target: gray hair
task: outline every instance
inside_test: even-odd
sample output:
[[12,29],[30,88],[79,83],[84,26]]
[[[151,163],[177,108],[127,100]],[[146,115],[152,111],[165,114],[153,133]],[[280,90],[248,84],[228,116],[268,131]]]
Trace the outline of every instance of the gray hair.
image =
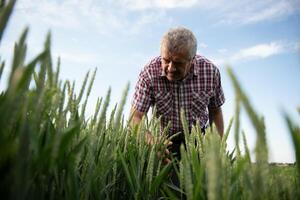
[[193,33],[189,30],[183,27],[175,27],[177,28],[172,28],[167,32],[166,32],[162,38],[160,49],[161,47],[161,51],[163,47],[167,48],[170,52],[179,52],[183,50],[181,49],[185,49],[189,51],[189,53],[190,59],[194,57],[196,55],[197,47],[197,41]]

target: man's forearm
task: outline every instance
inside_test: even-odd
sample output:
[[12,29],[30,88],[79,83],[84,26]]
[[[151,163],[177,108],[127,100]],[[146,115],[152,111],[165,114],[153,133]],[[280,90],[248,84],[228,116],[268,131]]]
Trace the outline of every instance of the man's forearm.
[[133,127],[139,124],[141,121],[144,115],[144,113],[138,111],[134,108],[132,106],[131,111],[130,117],[132,117],[130,125],[132,126],[130,127]]
[[217,130],[221,137],[223,136],[224,130],[224,124],[222,110],[223,109],[219,108],[215,109],[209,110],[209,121],[211,126],[213,122],[214,123],[217,129]]

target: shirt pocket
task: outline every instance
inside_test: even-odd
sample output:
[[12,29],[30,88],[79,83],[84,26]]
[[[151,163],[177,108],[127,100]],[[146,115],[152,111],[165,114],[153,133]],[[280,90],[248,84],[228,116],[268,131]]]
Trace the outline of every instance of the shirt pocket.
[[155,95],[155,99],[156,113],[157,117],[161,116],[161,117],[166,119],[170,119],[172,112],[172,96],[170,92],[159,92]]
[[211,96],[212,96],[212,92],[198,91],[193,91],[192,95],[193,95],[192,99],[192,103],[191,110],[193,121],[200,121],[200,123],[201,127],[205,126],[206,123],[208,119],[208,107]]

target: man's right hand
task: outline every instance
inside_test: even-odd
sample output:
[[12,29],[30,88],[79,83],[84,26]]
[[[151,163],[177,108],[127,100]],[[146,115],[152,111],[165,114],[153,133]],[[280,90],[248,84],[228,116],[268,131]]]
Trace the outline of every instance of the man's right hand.
[[[164,158],[164,163],[167,164],[171,163],[171,160],[168,158],[167,157],[170,153],[167,147],[173,144],[172,143],[170,140],[166,139],[163,143],[163,145],[159,150],[157,153],[158,158]],[[145,136],[146,143],[151,146],[160,141],[162,139],[160,138],[154,138],[150,131],[146,131]]]
[[[143,117],[145,114],[144,112],[140,112],[133,107],[131,109],[131,114],[132,118],[131,125],[132,126],[138,125],[141,121]],[[167,147],[173,144],[172,143],[170,140],[165,140],[162,149],[160,149],[157,153],[157,155],[159,158],[166,157],[170,154],[169,149],[168,151]],[[151,146],[160,141],[162,139],[160,138],[154,138],[150,131],[146,131],[145,136],[146,144],[150,145]],[[172,161],[168,158],[165,158],[164,161],[165,164],[167,164],[171,162]]]

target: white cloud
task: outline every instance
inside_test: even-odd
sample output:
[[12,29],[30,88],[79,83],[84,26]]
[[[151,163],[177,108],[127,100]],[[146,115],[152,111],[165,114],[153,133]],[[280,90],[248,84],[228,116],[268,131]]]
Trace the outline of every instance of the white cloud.
[[[223,65],[228,63],[233,64],[246,61],[258,59],[262,59],[281,54],[287,52],[293,52],[296,50],[300,50],[300,42],[296,42],[292,43],[291,42],[273,41],[274,42],[259,44],[249,47],[241,49],[234,53],[230,54],[227,52],[229,52],[226,48],[226,57],[224,57],[212,56],[211,60],[218,65]],[[220,52],[220,50],[217,51]]]
[[293,13],[295,8],[293,6],[290,2],[286,1],[280,1],[263,8],[261,8],[258,13],[254,13],[254,10],[248,14],[250,15],[246,17],[241,20],[242,22],[247,24],[252,23],[254,23],[267,20],[276,19],[284,15],[288,15]]
[[280,53],[283,51],[283,47],[280,43],[276,42],[272,42],[268,44],[263,44],[255,45],[255,46],[243,49],[242,49],[232,56],[231,59],[233,61],[237,61],[245,59],[260,58],[266,58]]
[[207,13],[211,16],[218,18],[220,23],[231,24],[250,24],[264,21],[269,20],[279,19],[281,17],[290,15],[300,10],[300,0],[266,0],[262,1],[242,0],[244,1],[236,0],[229,1],[223,0],[117,0],[117,3],[124,7],[128,9],[137,11],[146,10],[153,9],[151,10],[163,9],[186,8],[196,8]]
[[17,5],[16,13],[20,21],[31,24],[39,24],[45,27],[73,30],[91,30],[96,31],[101,34],[110,35],[115,32],[122,33],[136,33],[149,24],[158,22],[165,23],[169,21],[164,20],[165,16],[161,10],[155,11],[149,11],[141,13],[136,13],[136,16],[132,17],[130,11],[125,7],[120,6],[120,3],[107,0],[101,1],[85,0],[87,1],[72,0],[58,1],[36,0],[20,0]]
[[49,26],[71,28],[76,28],[80,26],[80,15],[76,14],[78,9],[76,9],[72,6],[70,6],[70,1],[66,1],[65,3],[61,3],[53,1],[39,0],[41,1],[35,0],[22,0],[18,2],[16,10],[18,14],[22,15],[23,20],[25,19],[29,22],[34,22],[32,23],[38,22],[43,23]]
[[[220,23],[225,24],[251,24],[265,21],[276,20],[291,15],[300,11],[300,0],[270,0],[258,1],[254,2],[249,0],[240,1],[234,0],[235,1],[226,2],[223,7],[217,4],[212,8],[218,10],[218,16],[221,20],[220,19]],[[218,1],[221,2],[222,0]]]
[[134,23],[128,26],[126,33],[129,34],[127,33],[134,35],[138,34],[142,30],[146,27],[148,26],[151,27],[150,25],[155,23],[160,24],[158,23],[162,23],[162,21],[167,22],[171,20],[167,19],[166,15],[163,11],[157,12],[153,12],[149,11],[142,14],[141,15]]
[[41,24],[46,27],[74,30],[91,30],[96,31],[101,34],[110,35],[114,32],[119,32],[129,34],[136,34],[142,31],[150,25],[165,24],[172,24],[172,16],[168,15],[167,10],[176,8],[197,9],[216,19],[219,23],[234,24],[247,24],[261,22],[267,20],[278,19],[281,17],[292,14],[300,10],[300,0],[267,0],[254,2],[249,0],[240,1],[238,0],[227,1],[223,0],[114,0],[116,1],[106,0],[99,1],[87,0],[83,1],[77,0],[52,1],[46,0],[19,0],[17,4],[16,12],[19,17],[19,21],[24,21],[30,24]]
[[188,8],[197,4],[198,2],[198,0],[119,0],[118,2],[123,6],[131,10],[137,10],[154,9],[158,9],[156,8],[163,9],[182,8]]
[[172,8],[181,7],[185,8],[194,6],[199,1],[197,0],[159,0],[158,3],[159,7]]

